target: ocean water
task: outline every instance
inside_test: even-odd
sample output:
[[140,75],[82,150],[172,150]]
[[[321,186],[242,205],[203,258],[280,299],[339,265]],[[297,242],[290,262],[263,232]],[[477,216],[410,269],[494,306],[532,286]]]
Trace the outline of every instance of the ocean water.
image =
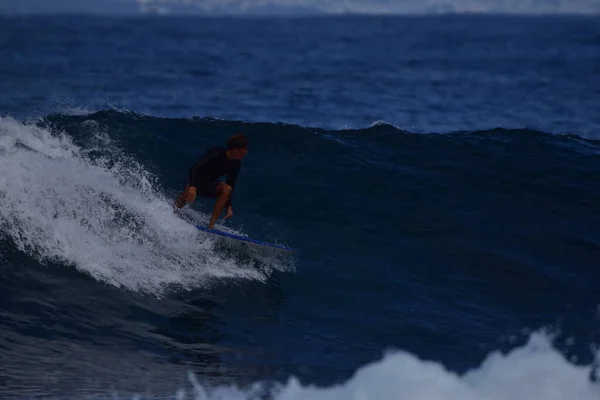
[[[44,399],[232,399],[591,400],[600,398],[597,374],[600,334],[600,18],[473,16],[413,17],[117,17],[62,16],[0,17],[0,396],[3,400]],[[209,145],[222,144],[233,133],[246,132],[251,142],[236,189],[233,218],[223,223],[223,229],[298,249],[292,253],[204,234],[193,226],[208,219],[213,203],[200,199],[177,215],[172,208],[190,165]]]

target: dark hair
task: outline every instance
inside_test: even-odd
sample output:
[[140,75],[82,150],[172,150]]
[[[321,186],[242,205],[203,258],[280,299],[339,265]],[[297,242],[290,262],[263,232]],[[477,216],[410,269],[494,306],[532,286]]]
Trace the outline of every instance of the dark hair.
[[248,140],[245,135],[240,133],[241,134],[236,134],[230,137],[227,142],[227,148],[228,150],[235,149],[240,149],[247,148],[248,144]]

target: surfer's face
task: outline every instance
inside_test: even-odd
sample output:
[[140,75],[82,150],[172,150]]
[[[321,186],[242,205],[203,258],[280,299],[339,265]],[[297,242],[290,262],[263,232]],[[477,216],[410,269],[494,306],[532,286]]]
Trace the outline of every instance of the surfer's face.
[[237,159],[241,159],[240,160],[247,154],[247,148],[242,148],[240,149],[233,149],[232,152],[232,156]]

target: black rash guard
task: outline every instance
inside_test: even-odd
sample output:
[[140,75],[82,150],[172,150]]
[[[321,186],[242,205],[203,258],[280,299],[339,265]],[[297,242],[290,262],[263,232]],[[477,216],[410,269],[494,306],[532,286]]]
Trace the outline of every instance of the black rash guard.
[[232,198],[236,180],[241,168],[241,160],[237,159],[228,159],[226,153],[226,148],[217,146],[210,149],[193,165],[189,168],[188,183],[191,185],[199,188],[210,186],[216,187],[219,177],[227,174],[226,182],[232,188],[227,205],[231,205]]

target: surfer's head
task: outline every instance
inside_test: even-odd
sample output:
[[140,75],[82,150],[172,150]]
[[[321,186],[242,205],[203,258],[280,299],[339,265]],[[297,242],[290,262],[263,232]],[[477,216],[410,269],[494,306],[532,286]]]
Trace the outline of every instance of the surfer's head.
[[236,134],[230,137],[227,142],[227,151],[230,157],[236,159],[241,159],[247,154],[248,141],[247,137],[243,134],[239,133],[241,134]]

